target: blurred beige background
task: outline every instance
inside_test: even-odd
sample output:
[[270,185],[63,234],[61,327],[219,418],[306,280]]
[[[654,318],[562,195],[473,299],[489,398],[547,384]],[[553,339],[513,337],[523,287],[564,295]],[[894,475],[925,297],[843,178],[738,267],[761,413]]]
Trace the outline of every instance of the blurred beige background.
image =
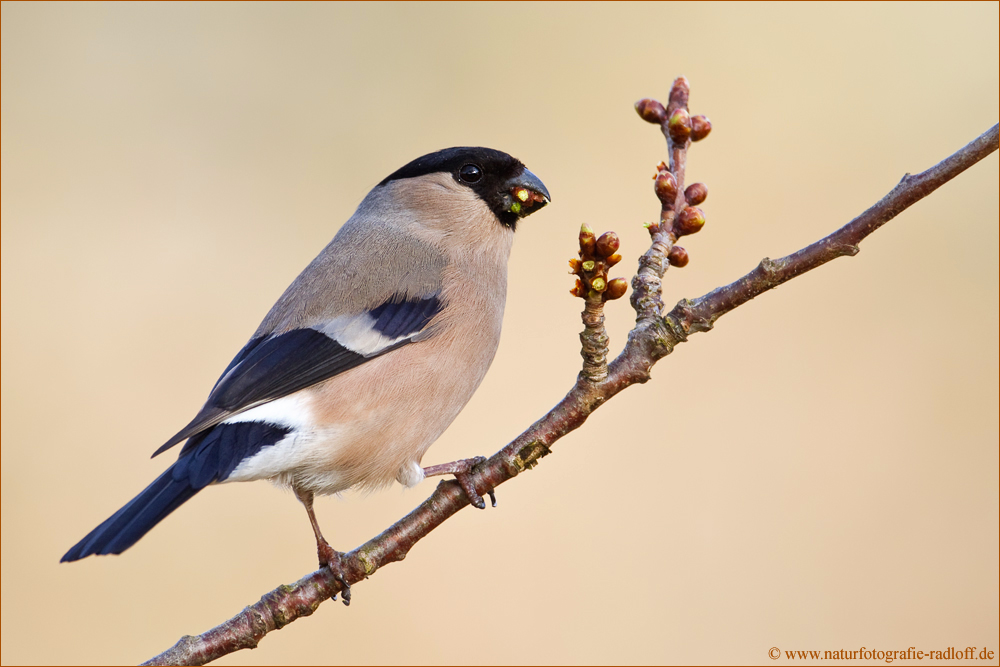
[[[58,565],[64,551],[151,481],[168,462],[148,455],[189,419],[271,304],[380,179],[417,155],[451,145],[481,144],[520,156],[549,186],[554,204],[521,225],[513,257],[504,337],[492,371],[468,408],[425,458],[425,465],[494,452],[562,398],[579,367],[579,311],[565,267],[581,220],[622,235],[627,273],[648,242],[641,223],[657,215],[650,177],[665,153],[662,137],[631,110],[641,96],[665,96],[676,74],[690,77],[693,113],[707,113],[716,129],[691,155],[689,177],[708,183],[707,228],[686,243],[693,261],[666,278],[665,300],[696,296],[833,231],[886,193],[905,172],[924,170],[992,126],[998,119],[998,4],[779,5],[617,4],[612,5],[2,4],[2,663],[136,663],[235,614],[262,594],[315,568],[307,517],[292,496],[262,483],[211,488],[183,507],[122,556]],[[350,609],[334,603],[218,664],[347,663],[768,663],[767,649],[998,647],[998,160],[995,154],[869,238],[856,258],[839,260],[741,308],[658,364],[651,383],[629,389],[562,442],[537,469],[500,489],[498,509],[463,511],[397,563],[356,588]],[[419,503],[434,488],[430,481],[414,490],[319,500],[319,517],[334,546],[353,549]],[[634,317],[625,299],[608,308],[612,346],[619,350]]]

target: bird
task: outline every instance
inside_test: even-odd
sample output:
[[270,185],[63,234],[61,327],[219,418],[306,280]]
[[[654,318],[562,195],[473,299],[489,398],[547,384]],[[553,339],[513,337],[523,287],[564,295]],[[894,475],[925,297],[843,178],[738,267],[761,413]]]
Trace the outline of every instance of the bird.
[[314,497],[355,489],[375,490],[398,482],[409,488],[431,475],[453,474],[473,505],[484,509],[485,502],[471,481],[471,472],[482,456],[424,468],[420,464],[425,453],[459,414],[483,380],[498,347],[506,298],[508,262],[518,221],[548,204],[551,198],[543,182],[509,153],[482,147],[452,147],[419,157],[387,176],[371,190],[325,248],[289,286],[218,379],[197,416],[153,453],[154,457],[183,442],[177,460],[137,496],[72,547],[60,562],[76,561],[91,555],[121,554],[178,507],[210,485],[263,479],[292,490],[306,510],[316,541],[320,567],[328,567],[341,585],[343,602],[349,605],[350,591],[342,565],[343,554],[332,548],[323,536],[313,510]]

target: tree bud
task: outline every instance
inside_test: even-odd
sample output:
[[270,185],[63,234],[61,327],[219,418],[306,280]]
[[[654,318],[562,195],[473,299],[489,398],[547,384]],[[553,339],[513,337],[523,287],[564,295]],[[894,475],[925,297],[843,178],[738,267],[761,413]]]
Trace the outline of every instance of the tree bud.
[[712,125],[709,119],[703,115],[698,115],[691,118],[691,140],[695,142],[699,141],[708,136],[712,129]]
[[681,268],[687,265],[689,261],[689,256],[686,250],[682,247],[674,245],[668,255],[668,260],[671,265],[676,267]]
[[571,295],[578,297],[584,297],[586,293],[584,286],[581,280],[577,279],[574,287],[570,291]]
[[650,123],[658,124],[662,125],[666,117],[666,113],[662,104],[654,99],[644,98],[635,103],[635,109],[642,119]]
[[593,229],[586,224],[582,224],[579,239],[581,256],[592,254],[596,243],[596,238]]
[[574,258],[569,260],[569,265],[571,270],[570,273],[574,274],[578,273],[581,267],[581,260]]
[[671,139],[677,143],[682,143],[686,141],[691,133],[691,121],[688,112],[682,108],[677,108],[671,115],[668,121],[668,132]]
[[681,236],[693,234],[701,230],[705,223],[705,217],[703,211],[696,207],[687,207],[681,213],[676,220],[674,226],[674,230],[677,235]]
[[604,293],[605,300],[614,300],[619,298],[626,293],[628,284],[624,278],[615,278],[615,279],[610,280]]
[[657,196],[664,205],[672,205],[675,201],[677,193],[677,185],[675,177],[670,172],[662,171],[657,174],[654,188]]
[[690,90],[688,81],[685,76],[680,76],[673,82],[669,97],[669,105],[673,107],[682,107],[686,108],[688,105]]
[[614,254],[618,249],[620,245],[620,242],[619,238],[615,232],[610,231],[603,234],[596,242],[596,249],[598,254],[602,257],[608,257]]
[[697,206],[704,202],[707,197],[707,186],[702,183],[694,183],[685,189],[685,195],[688,205],[693,206]]
[[622,255],[616,253],[606,258],[605,262],[608,267],[614,266],[622,260]]

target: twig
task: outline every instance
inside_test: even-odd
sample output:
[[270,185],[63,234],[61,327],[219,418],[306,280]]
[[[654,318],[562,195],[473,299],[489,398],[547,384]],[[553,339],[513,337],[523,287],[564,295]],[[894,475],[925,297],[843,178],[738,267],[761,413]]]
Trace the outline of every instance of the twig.
[[607,357],[609,341],[604,323],[604,305],[606,301],[619,299],[627,290],[627,282],[622,278],[609,279],[608,270],[623,259],[617,251],[621,242],[615,232],[607,232],[597,238],[590,226],[583,224],[579,236],[579,259],[570,259],[571,272],[579,277],[570,293],[585,300],[585,308],[581,315],[585,329],[580,335],[582,356],[584,360],[581,376],[594,383],[604,382],[608,374]]
[[[998,125],[924,173],[904,176],[901,182],[879,202],[830,236],[779,260],[764,259],[757,268],[738,280],[694,300],[682,300],[665,316],[661,314],[660,282],[669,262],[682,267],[670,257],[676,240],[676,211],[690,208],[682,190],[685,154],[690,141],[676,142],[664,124],[671,156],[669,171],[677,181],[676,193],[669,209],[664,199],[659,223],[651,231],[653,244],[640,261],[640,269],[634,281],[633,304],[639,317],[622,352],[609,366],[604,380],[581,372],[573,388],[559,404],[517,438],[476,468],[473,477],[478,488],[494,488],[536,465],[559,438],[582,425],[590,413],[626,387],[649,380],[651,367],[692,333],[710,330],[719,317],[775,286],[838,257],[857,254],[860,241],[913,204],[998,149]],[[268,633],[310,613],[338,591],[338,584],[325,568],[308,575],[291,585],[277,588],[233,618],[200,635],[183,637],[176,645],[144,664],[203,664],[237,650],[254,647]],[[445,481],[416,509],[382,533],[345,556],[345,573],[349,582],[354,585],[386,565],[403,559],[416,542],[470,503],[454,481]],[[677,108],[687,109],[687,82],[680,78],[672,91],[664,122],[668,122]]]

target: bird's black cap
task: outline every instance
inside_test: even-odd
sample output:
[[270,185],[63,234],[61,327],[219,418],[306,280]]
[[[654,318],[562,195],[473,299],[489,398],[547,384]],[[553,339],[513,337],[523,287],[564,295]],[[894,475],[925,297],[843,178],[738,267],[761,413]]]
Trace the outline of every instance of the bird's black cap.
[[510,155],[498,150],[482,147],[453,147],[419,157],[391,174],[378,184],[382,186],[393,181],[438,173],[450,173],[455,180],[473,190],[491,209],[503,224],[515,229],[518,220],[548,203],[551,198],[543,183],[518,160]]

